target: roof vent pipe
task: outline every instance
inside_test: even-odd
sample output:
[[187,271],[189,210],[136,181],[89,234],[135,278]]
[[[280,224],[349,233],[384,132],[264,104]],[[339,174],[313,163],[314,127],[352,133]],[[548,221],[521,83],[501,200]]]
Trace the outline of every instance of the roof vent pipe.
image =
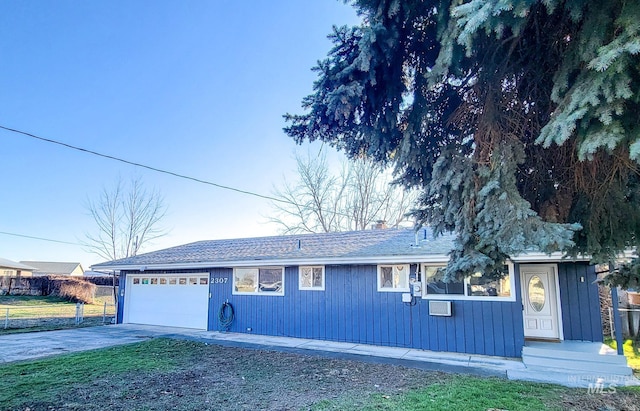
[[298,239],[298,250],[302,249],[301,248],[301,241],[302,240]]

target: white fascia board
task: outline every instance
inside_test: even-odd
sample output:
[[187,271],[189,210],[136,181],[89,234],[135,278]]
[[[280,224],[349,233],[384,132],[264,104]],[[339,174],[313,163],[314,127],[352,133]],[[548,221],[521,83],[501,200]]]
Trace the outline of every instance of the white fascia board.
[[576,257],[567,257],[565,253],[556,252],[551,254],[539,253],[528,253],[511,257],[510,260],[517,263],[544,262],[568,262],[589,261],[592,259],[588,256],[581,255]]
[[[552,254],[538,253],[531,252],[510,258],[511,261],[521,263],[549,262],[550,263],[575,262],[589,262],[592,260],[592,256],[588,255],[579,255],[575,257],[569,257],[560,252],[550,253]],[[619,255],[616,261],[619,262],[628,260],[636,256],[634,250],[629,249]]]
[[368,257],[353,258],[343,257],[304,259],[264,259],[246,260],[220,261],[189,263],[155,264],[106,265],[102,265],[98,268],[102,270],[131,270],[135,271],[156,270],[180,270],[189,269],[212,268],[250,267],[269,266],[291,266],[314,265],[341,265],[380,264],[421,263],[446,263],[450,258],[446,255],[428,255],[426,256],[390,256]]

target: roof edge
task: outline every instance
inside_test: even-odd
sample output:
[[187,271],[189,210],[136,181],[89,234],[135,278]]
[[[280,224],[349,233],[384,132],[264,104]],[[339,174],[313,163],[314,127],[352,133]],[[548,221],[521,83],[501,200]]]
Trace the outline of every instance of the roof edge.
[[[350,257],[311,258],[291,259],[264,259],[242,260],[212,261],[206,261],[194,263],[180,263],[140,264],[114,264],[104,263],[91,266],[91,270],[133,270],[137,271],[154,270],[168,270],[214,268],[245,267],[252,267],[264,265],[275,266],[320,265],[353,264],[374,264],[397,263],[446,263],[450,260],[448,254],[440,254],[436,255],[412,255],[374,256],[354,258]],[[566,257],[562,252],[549,254],[539,253],[526,253],[509,259],[513,262],[518,263],[537,262],[541,263],[548,262],[563,262],[590,261],[590,256],[581,256],[573,258]]]
[[139,271],[150,270],[192,269],[209,268],[248,267],[254,267],[263,265],[276,266],[321,265],[350,264],[409,263],[421,263],[426,262],[443,263],[448,261],[449,257],[444,254],[439,255],[417,256],[398,255],[388,256],[358,257],[360,258],[346,257],[314,258],[290,259],[265,259],[243,260],[213,261],[207,261],[195,263],[140,264],[111,264],[105,263],[91,266],[92,270],[98,269],[105,270],[135,270]]

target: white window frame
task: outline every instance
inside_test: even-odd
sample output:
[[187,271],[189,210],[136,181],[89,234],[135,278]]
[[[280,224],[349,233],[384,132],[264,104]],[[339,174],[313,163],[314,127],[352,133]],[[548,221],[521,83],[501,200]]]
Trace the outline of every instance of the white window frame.
[[[377,273],[376,271],[377,279],[377,292],[409,292],[410,290],[409,284],[410,280],[410,264],[379,264],[377,267]],[[403,284],[396,288],[392,287],[383,287],[382,281],[382,267],[392,267],[392,272],[395,271],[395,267],[400,267],[398,266],[402,266],[404,270],[406,270],[405,280]]]
[[467,292],[469,284],[469,277],[465,277],[463,293],[465,294],[427,294],[427,286],[426,277],[424,279],[425,267],[446,267],[446,264],[430,263],[425,263],[421,264],[422,297],[423,299],[446,300],[457,300],[480,301],[515,301],[516,299],[514,264],[508,260],[505,264],[507,265],[509,274],[510,296],[471,296],[467,295]]
[[[280,266],[275,267],[263,266],[259,267],[239,267],[233,269],[232,284],[232,295],[250,295],[273,296],[285,296],[285,268]],[[260,270],[280,270],[282,278],[281,291],[264,291],[260,289]],[[251,272],[255,272],[255,284],[254,291],[236,291],[236,273],[240,271]]]
[[[299,290],[306,291],[325,291],[325,265],[316,265],[314,266],[298,266],[298,280]],[[302,273],[303,269],[312,269],[312,286],[308,287],[303,286],[302,281]],[[313,286],[313,270],[320,268],[321,270],[321,276],[322,286]]]

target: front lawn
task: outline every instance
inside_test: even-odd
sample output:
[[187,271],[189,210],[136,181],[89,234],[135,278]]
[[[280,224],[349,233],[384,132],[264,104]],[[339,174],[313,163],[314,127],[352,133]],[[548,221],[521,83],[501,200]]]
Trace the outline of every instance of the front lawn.
[[207,409],[241,410],[272,409],[295,410],[302,409],[325,410],[359,409],[370,410],[473,410],[504,409],[513,410],[570,409],[583,410],[622,409],[635,410],[640,404],[640,390],[620,390],[613,394],[588,394],[587,389],[572,389],[550,385],[509,381],[495,378],[483,378],[425,371],[403,367],[262,350],[253,350],[166,339],[155,339],[147,342],[21,363],[0,366],[0,409],[59,410],[111,409],[115,410],[164,409],[196,410]]

